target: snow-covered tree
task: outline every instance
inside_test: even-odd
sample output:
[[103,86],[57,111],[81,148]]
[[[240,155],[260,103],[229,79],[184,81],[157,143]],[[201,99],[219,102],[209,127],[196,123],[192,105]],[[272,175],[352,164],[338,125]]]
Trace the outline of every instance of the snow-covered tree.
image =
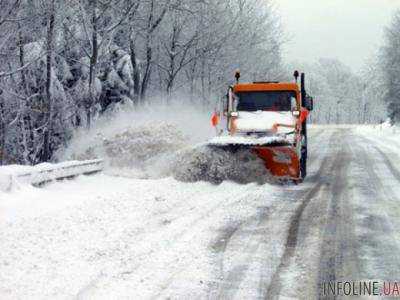
[[386,36],[385,43],[382,49],[381,61],[382,65],[383,75],[386,92],[384,96],[390,117],[393,122],[400,122],[400,75],[399,77],[400,69],[400,10],[394,14],[391,24],[386,29]]
[[359,109],[360,119],[361,117],[361,123],[368,124],[375,124],[384,122],[388,116],[387,106],[385,102],[386,93],[385,78],[385,73],[379,60],[379,56],[375,56],[367,61],[361,73],[365,88],[361,105]]
[[234,70],[241,67],[244,77],[251,79],[271,79],[280,74],[281,66],[280,47],[282,43],[282,31],[270,0],[230,0],[226,1],[168,0],[8,0],[0,3],[0,164],[15,163],[33,164],[51,159],[53,153],[68,142],[74,127],[89,126],[98,116],[122,103],[141,105],[154,96],[166,96],[169,100],[177,94],[188,94],[193,101],[198,101],[206,105],[215,101],[215,96],[223,94],[232,80]]
[[318,62],[305,64],[299,63],[293,63],[287,72],[289,75],[291,70],[298,68],[306,73],[306,79],[307,91],[315,100],[314,110],[311,116],[311,120],[315,123],[330,124],[352,124],[375,123],[381,122],[385,118],[386,112],[382,103],[383,99],[382,76],[376,63],[372,62],[366,65],[361,75],[355,74],[352,70],[337,59],[319,59]]

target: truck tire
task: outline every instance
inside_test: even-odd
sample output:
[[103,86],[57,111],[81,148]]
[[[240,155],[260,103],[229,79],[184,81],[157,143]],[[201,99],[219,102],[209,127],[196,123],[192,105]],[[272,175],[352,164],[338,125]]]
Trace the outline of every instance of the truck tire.
[[301,151],[300,166],[300,176],[303,181],[306,178],[307,174],[307,146],[303,147],[302,147]]
[[307,169],[308,149],[308,145],[307,126],[307,121],[304,121],[302,125],[302,136],[303,134],[302,141],[301,153],[300,162],[300,177],[303,181],[306,178],[307,174]]

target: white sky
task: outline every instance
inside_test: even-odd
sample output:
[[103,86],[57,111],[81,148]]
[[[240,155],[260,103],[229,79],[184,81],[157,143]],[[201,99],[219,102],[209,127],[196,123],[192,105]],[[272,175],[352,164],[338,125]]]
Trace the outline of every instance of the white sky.
[[382,41],[384,27],[390,23],[392,13],[400,6],[400,0],[275,0],[276,5],[280,12],[284,28],[288,35],[290,40],[285,47],[285,56],[289,61],[296,60],[311,62],[320,57],[332,57],[337,58],[357,71],[361,68],[365,61],[375,53]]

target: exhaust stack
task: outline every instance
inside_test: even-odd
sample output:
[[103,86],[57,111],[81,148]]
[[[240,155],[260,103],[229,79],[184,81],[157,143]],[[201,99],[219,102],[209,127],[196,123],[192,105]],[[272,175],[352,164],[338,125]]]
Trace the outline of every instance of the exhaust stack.
[[301,94],[302,106],[305,107],[307,101],[306,100],[305,80],[305,73],[301,73]]

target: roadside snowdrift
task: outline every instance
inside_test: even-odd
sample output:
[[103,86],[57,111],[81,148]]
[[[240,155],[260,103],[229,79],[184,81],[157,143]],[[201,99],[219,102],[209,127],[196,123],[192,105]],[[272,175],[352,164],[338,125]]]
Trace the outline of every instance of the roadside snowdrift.
[[89,131],[78,132],[67,150],[59,158],[63,160],[78,159],[104,159],[106,164],[106,173],[112,175],[145,179],[150,178],[155,179],[173,176],[177,180],[187,182],[206,181],[218,184],[225,180],[230,180],[241,183],[257,182],[262,183],[267,176],[263,162],[255,156],[246,151],[231,153],[220,150],[213,150],[203,145],[206,140],[213,136],[213,130],[209,124],[209,119],[207,113],[180,105],[179,108],[172,106],[165,107],[159,106],[155,109],[150,108],[137,112],[121,113],[105,120],[101,120],[96,127]]
[[149,124],[126,128],[114,135],[108,135],[101,133],[97,133],[95,142],[87,147],[82,147],[77,151],[72,151],[70,155],[67,159],[78,159],[101,158],[105,159],[107,165],[106,172],[117,175],[139,178],[153,178],[163,177],[168,173],[166,163],[170,162],[176,151],[187,146],[187,139],[174,125],[166,123],[162,124],[155,124],[149,123]]

